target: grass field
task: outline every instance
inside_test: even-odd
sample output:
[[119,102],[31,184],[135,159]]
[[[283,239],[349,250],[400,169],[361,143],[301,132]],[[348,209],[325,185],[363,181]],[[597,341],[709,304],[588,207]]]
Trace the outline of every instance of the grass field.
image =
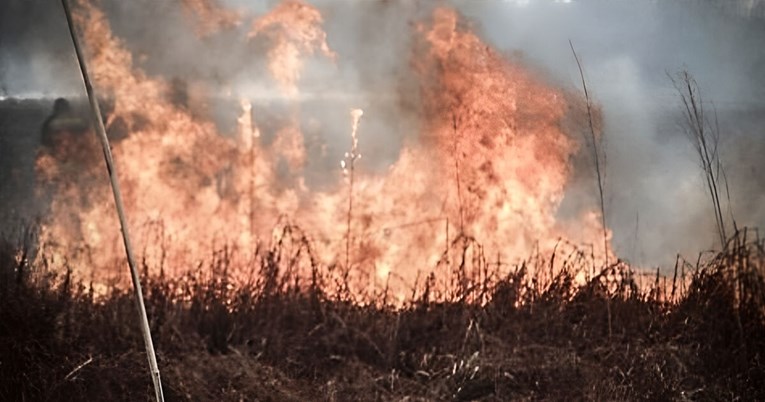
[[[435,298],[425,280],[408,304],[397,309],[381,300],[359,304],[325,279],[323,266],[313,267],[314,276],[302,282],[286,273],[273,248],[259,252],[253,263],[255,270],[249,281],[232,281],[225,258],[215,258],[184,276],[147,275],[143,278],[148,310],[167,400],[270,400],[275,401],[344,400],[765,400],[765,256],[764,243],[749,233],[732,238],[726,251],[684,268],[685,277],[657,278],[652,286],[637,287],[634,273],[624,264],[607,267],[583,285],[575,285],[573,265],[545,279],[530,276],[532,265],[521,265],[514,273],[482,286],[466,287],[450,296]],[[23,242],[4,242],[0,254],[0,400],[150,400],[153,395],[133,300],[128,291],[115,289],[99,297],[88,283],[76,282],[70,274],[47,269],[42,255],[29,262]]]

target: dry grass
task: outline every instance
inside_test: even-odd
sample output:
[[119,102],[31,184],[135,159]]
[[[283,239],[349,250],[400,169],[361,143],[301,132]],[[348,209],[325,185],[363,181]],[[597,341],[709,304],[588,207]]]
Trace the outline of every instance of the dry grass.
[[[233,281],[224,249],[203,268],[176,278],[144,276],[147,306],[168,400],[411,400],[704,400],[765,400],[765,294],[763,241],[740,234],[731,240],[726,251],[691,266],[678,266],[686,277],[657,279],[648,290],[638,287],[635,273],[622,263],[606,267],[582,286],[574,286],[576,273],[587,261],[574,259],[558,271],[532,277],[528,271],[543,272],[541,259],[518,267],[512,274],[499,278],[488,277],[479,270],[458,270],[456,291],[436,297],[426,280],[405,308],[395,309],[383,303],[361,306],[334,289],[341,285],[327,279],[326,268],[313,264],[309,278],[298,279],[285,264],[291,258],[277,258],[278,247],[260,251],[250,281]],[[50,273],[41,264],[26,262],[24,242],[4,242],[0,248],[0,400],[147,400],[153,396],[131,294],[117,290],[99,299],[87,284],[74,282],[67,273]],[[611,303],[611,337],[608,322],[607,303]]]

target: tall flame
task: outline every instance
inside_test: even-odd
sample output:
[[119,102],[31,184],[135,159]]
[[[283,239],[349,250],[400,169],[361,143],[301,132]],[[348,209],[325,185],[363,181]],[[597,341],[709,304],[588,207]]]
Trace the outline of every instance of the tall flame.
[[[133,65],[131,55],[113,34],[103,13],[89,2],[84,2],[77,17],[90,53],[89,61],[98,89],[114,101],[108,124],[125,126],[129,135],[113,144],[128,212],[147,266],[161,266],[169,273],[191,267],[211,253],[213,246],[227,243],[247,251],[271,237],[273,228],[286,218],[300,225],[309,235],[322,263],[340,266],[367,282],[358,288],[393,279],[405,290],[422,274],[436,274],[439,261],[449,260],[453,241],[474,239],[483,244],[483,252],[508,262],[526,257],[532,248],[551,250],[560,238],[598,244],[597,215],[590,213],[576,221],[576,231],[569,231],[555,219],[571,170],[570,161],[578,146],[561,127],[571,106],[565,94],[547,85],[519,65],[508,62],[462,25],[456,12],[445,7],[435,10],[430,21],[418,24],[412,62],[420,81],[422,131],[418,140],[403,146],[398,159],[383,175],[356,170],[349,185],[339,170],[335,187],[320,192],[306,187],[304,177],[306,151],[299,123],[300,109],[296,103],[271,144],[261,143],[257,107],[243,98],[237,138],[221,137],[212,123],[200,120],[168,100],[169,85],[160,77],[150,77]],[[85,243],[90,251],[80,265],[99,270],[120,259],[115,221],[103,182],[98,180],[102,167],[96,160],[75,157],[82,172],[54,198],[42,238],[63,255]],[[287,96],[298,95],[303,57],[318,54],[341,63],[328,45],[320,10],[300,1],[285,1],[253,23],[249,38],[266,37],[270,43],[269,70]],[[351,149],[342,168],[347,172],[357,158],[359,120],[364,112],[357,108],[351,112]],[[43,153],[37,163],[42,176],[53,180],[65,158]],[[109,275],[89,273],[102,280]],[[276,167],[286,165],[286,174]]]

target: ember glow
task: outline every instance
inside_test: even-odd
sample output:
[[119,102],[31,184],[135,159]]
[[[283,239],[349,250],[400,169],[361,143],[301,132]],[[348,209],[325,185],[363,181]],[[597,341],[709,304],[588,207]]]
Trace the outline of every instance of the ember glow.
[[[549,253],[560,243],[593,245],[596,257],[605,255],[597,209],[564,221],[555,217],[572,173],[572,159],[579,151],[579,131],[568,123],[572,114],[581,113],[581,99],[551,86],[523,66],[509,61],[481,40],[453,9],[439,8],[412,29],[412,52],[405,55],[419,83],[420,137],[407,142],[385,173],[366,169],[356,147],[365,140],[363,116],[376,114],[369,108],[350,110],[346,158],[338,163],[329,189],[313,190],[305,181],[307,150],[300,123],[301,77],[307,67],[305,58],[318,57],[341,66],[344,58],[332,50],[319,9],[299,1],[286,1],[253,21],[245,41],[263,39],[268,45],[268,70],[289,103],[273,141],[265,142],[261,136],[258,105],[244,97],[239,101],[238,136],[226,137],[210,122],[193,115],[186,106],[170,101],[171,83],[165,77],[150,76],[137,67],[122,41],[112,34],[107,18],[92,1],[78,6],[77,21],[88,51],[88,61],[99,95],[112,102],[106,129],[126,133],[112,144],[136,247],[148,269],[162,269],[165,274],[179,274],[211,256],[216,247],[228,246],[237,250],[242,268],[257,247],[268,247],[292,224],[299,226],[308,239],[319,264],[350,275],[356,292],[362,293],[385,285],[397,290],[400,297],[419,279],[428,276],[444,283],[465,243],[477,244],[469,250],[497,262],[496,273],[534,253]],[[120,274],[123,259],[117,223],[99,151],[69,144],[62,136],[62,145],[38,157],[38,172],[56,193],[41,237],[48,252],[75,264],[80,274],[102,283]],[[185,1],[195,20],[211,21],[196,34],[204,35],[238,21],[239,15],[211,8],[205,2]],[[67,163],[81,170],[61,184]]]

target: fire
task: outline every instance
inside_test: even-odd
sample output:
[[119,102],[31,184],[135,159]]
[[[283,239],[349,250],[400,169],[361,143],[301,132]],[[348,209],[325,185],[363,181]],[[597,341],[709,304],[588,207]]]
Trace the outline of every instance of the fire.
[[[455,11],[440,7],[414,30],[416,48],[411,58],[422,101],[420,138],[407,144],[385,174],[366,172],[356,148],[364,138],[364,126],[359,123],[363,113],[375,114],[375,110],[351,110],[349,152],[336,173],[336,185],[328,190],[311,190],[305,183],[306,148],[299,123],[300,109],[296,100],[271,144],[261,142],[257,106],[242,98],[237,137],[220,136],[215,126],[168,100],[169,85],[162,77],[150,77],[133,65],[132,56],[112,33],[105,15],[89,1],[79,7],[78,21],[89,51],[89,63],[97,89],[114,103],[107,125],[124,127],[129,135],[112,144],[134,238],[147,266],[171,274],[196,266],[223,243],[239,248],[244,262],[250,250],[278,236],[290,222],[299,225],[307,235],[321,264],[350,273],[357,293],[397,284],[399,298],[420,278],[445,276],[442,267],[460,258],[459,244],[482,244],[469,251],[510,263],[525,258],[535,247],[543,252],[552,250],[561,239],[600,244],[597,214],[588,213],[571,225],[555,219],[578,147],[562,123],[572,107],[566,94],[550,86],[519,65],[507,61],[465,26]],[[82,174],[69,176],[70,183],[54,197],[42,239],[61,254],[85,244],[91,252],[77,260],[83,274],[104,282],[110,275],[102,270],[122,259],[117,226],[101,162],[77,158]],[[247,40],[267,39],[270,74],[289,100],[298,96],[305,57],[319,55],[339,64],[343,60],[330,48],[319,9],[300,1],[285,1],[254,21]],[[60,173],[60,162],[45,152],[37,162],[44,181]]]
[[182,3],[185,9],[193,15],[196,31],[199,36],[204,37],[211,35],[218,32],[223,29],[235,27],[241,23],[241,17],[240,13],[224,9],[216,0],[183,0]]
[[[440,153],[443,164],[440,171],[451,172],[452,178],[444,181],[457,183],[457,202],[450,205],[450,215],[470,234],[480,238],[489,233],[496,246],[527,251],[537,239],[555,239],[555,212],[562,198],[570,169],[568,161],[576,150],[576,145],[561,128],[567,105],[563,96],[535,79],[518,66],[508,64],[472,33],[458,28],[456,12],[440,8],[434,14],[433,28],[424,34],[431,48],[430,57],[421,64],[420,69],[437,72],[423,82],[434,82],[424,88],[425,112],[431,117],[425,136]],[[445,187],[456,187],[445,182]]]
[[325,56],[333,60],[337,56],[329,47],[326,41],[326,35],[322,28],[323,19],[320,13],[316,8],[297,0],[291,0],[278,4],[275,9],[255,21],[248,36],[250,40],[263,36],[267,37],[273,44],[268,54],[270,71],[273,76],[282,86],[285,91],[292,95],[296,94],[298,90],[297,85],[303,65],[303,55],[312,55],[319,51]]

